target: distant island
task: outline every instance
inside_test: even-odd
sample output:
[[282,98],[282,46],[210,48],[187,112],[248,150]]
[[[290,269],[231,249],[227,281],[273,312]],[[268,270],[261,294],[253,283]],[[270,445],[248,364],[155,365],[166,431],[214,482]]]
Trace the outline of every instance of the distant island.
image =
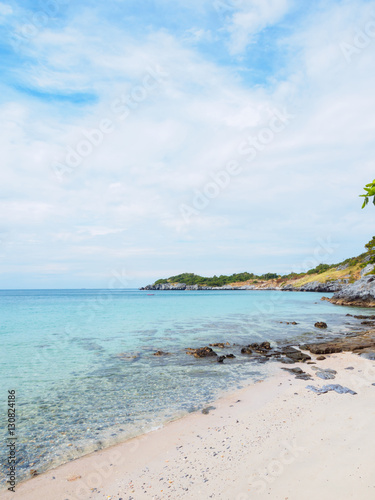
[[[375,236],[365,246],[367,251],[356,257],[349,258],[337,264],[320,264],[314,268],[304,273],[290,273],[286,275],[279,275],[275,273],[266,273],[262,275],[247,272],[209,277],[205,277],[191,273],[184,273],[167,278],[159,279],[150,285],[140,288],[140,290],[270,290],[333,293],[337,294],[329,301],[342,305],[353,305],[371,307],[375,306]],[[353,284],[357,285],[352,290]]]

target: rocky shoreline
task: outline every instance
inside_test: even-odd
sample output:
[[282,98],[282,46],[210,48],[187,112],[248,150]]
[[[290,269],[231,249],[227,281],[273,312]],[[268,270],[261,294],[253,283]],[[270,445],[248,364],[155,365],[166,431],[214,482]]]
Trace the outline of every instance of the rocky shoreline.
[[290,284],[283,286],[268,286],[246,285],[241,286],[227,285],[216,287],[212,287],[201,285],[187,285],[184,283],[148,285],[139,289],[145,291],[167,290],[176,290],[180,291],[189,290],[234,290],[232,291],[241,290],[262,290],[285,291],[313,292],[326,293],[334,293],[342,290],[347,284],[347,280],[337,280],[332,282],[323,283],[316,281],[305,284],[300,287],[296,287]]
[[348,279],[340,279],[324,282],[314,281],[306,283],[299,287],[290,283],[282,285],[274,285],[264,282],[259,285],[255,284],[249,285],[227,285],[215,287],[202,285],[188,285],[184,283],[168,283],[148,285],[139,289],[145,291],[166,291],[170,290],[185,291],[191,291],[200,290],[204,291],[215,290],[235,291],[240,290],[256,290],[292,292],[306,292],[329,293],[334,293],[332,298],[323,297],[323,299],[328,301],[335,305],[339,305],[370,308],[375,306],[375,264],[368,264],[360,273],[360,279],[350,284]]
[[[251,359],[255,362],[264,363],[271,361],[275,361],[285,364],[305,363],[310,364],[316,364],[312,360],[311,354],[320,356],[315,360],[319,361],[325,359],[324,355],[345,352],[351,352],[375,361],[375,316],[366,316],[360,315],[354,316],[347,314],[350,316],[361,321],[361,325],[371,326],[373,329],[353,332],[343,337],[337,337],[332,339],[302,344],[280,343],[270,342],[265,340],[258,343],[252,343],[247,345],[231,344],[228,342],[218,342],[195,348],[189,347],[185,348],[185,353],[198,359],[207,358],[213,362],[223,363],[225,361],[245,356]],[[316,322],[314,326],[319,329],[323,330],[327,328],[327,324],[323,322]],[[153,356],[163,356],[172,354],[158,350]],[[303,378],[303,372],[299,369],[296,374]]]
[[362,307],[375,307],[375,274],[369,274],[371,275],[364,276],[356,282],[349,285],[339,291],[331,298],[326,300],[334,304],[339,305]]

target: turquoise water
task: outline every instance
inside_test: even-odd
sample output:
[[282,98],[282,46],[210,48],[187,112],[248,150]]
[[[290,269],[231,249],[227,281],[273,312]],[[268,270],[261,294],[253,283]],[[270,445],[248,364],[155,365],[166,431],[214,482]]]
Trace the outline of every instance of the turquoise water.
[[[358,321],[345,316],[350,310],[320,300],[322,294],[260,291],[155,291],[152,295],[136,290],[26,290],[22,291],[0,291],[0,347],[1,415],[5,416],[7,391],[15,388],[17,396],[18,481],[28,476],[30,468],[42,471],[76,457],[144,432],[182,415],[201,408],[225,390],[240,387],[244,382],[264,378],[277,366],[273,363],[261,364],[240,353],[240,346],[262,340],[291,343],[316,339],[322,333],[313,327],[315,321],[326,321],[330,327],[323,335],[334,335],[351,331]],[[209,359],[197,359],[186,355],[184,348],[202,346],[215,342],[227,342],[239,344],[227,350],[237,356],[234,360],[219,364]],[[0,479],[4,481],[6,450],[4,445],[0,451],[2,470]],[[153,357],[155,350],[169,351],[172,355],[165,357]],[[0,434],[6,436],[6,417],[0,420]],[[297,321],[298,325],[281,325],[281,321]]]

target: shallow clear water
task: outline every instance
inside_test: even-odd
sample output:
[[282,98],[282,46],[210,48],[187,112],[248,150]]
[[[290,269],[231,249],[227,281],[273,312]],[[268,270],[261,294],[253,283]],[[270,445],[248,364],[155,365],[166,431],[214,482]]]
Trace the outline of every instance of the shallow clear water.
[[[1,415],[5,415],[8,388],[17,391],[18,480],[26,478],[31,467],[41,471],[70,459],[141,433],[203,406],[227,389],[240,387],[243,382],[264,378],[277,367],[274,363],[261,364],[239,354],[240,346],[258,341],[296,342],[312,340],[323,334],[313,326],[316,321],[326,321],[329,327],[324,336],[352,331],[358,321],[344,315],[348,312],[355,314],[352,309],[335,306],[320,300],[322,294],[260,291],[157,291],[149,296],[145,291],[131,290],[27,290],[23,291],[0,291],[0,347]],[[197,359],[186,355],[184,348],[203,346],[214,342],[227,342],[239,344],[227,350],[237,356],[235,360],[219,364],[209,359]],[[172,355],[165,357],[153,357],[155,350],[169,351]],[[0,435],[6,436],[6,418],[0,420]],[[1,446],[0,458],[2,465],[6,457],[6,448]],[[281,321],[296,321],[299,325],[285,325]]]

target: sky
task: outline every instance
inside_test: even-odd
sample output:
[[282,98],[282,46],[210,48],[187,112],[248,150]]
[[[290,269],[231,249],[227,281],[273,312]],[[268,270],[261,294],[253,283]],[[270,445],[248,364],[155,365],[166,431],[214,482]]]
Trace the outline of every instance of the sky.
[[360,192],[375,176],[375,1],[356,0],[158,0],[86,0],[0,1],[0,110],[1,184],[0,199],[0,288],[131,288],[146,285],[158,279],[188,271],[207,276],[247,271],[257,273],[303,271],[323,262],[332,264],[363,252],[365,243],[375,234],[375,206],[361,210]]

